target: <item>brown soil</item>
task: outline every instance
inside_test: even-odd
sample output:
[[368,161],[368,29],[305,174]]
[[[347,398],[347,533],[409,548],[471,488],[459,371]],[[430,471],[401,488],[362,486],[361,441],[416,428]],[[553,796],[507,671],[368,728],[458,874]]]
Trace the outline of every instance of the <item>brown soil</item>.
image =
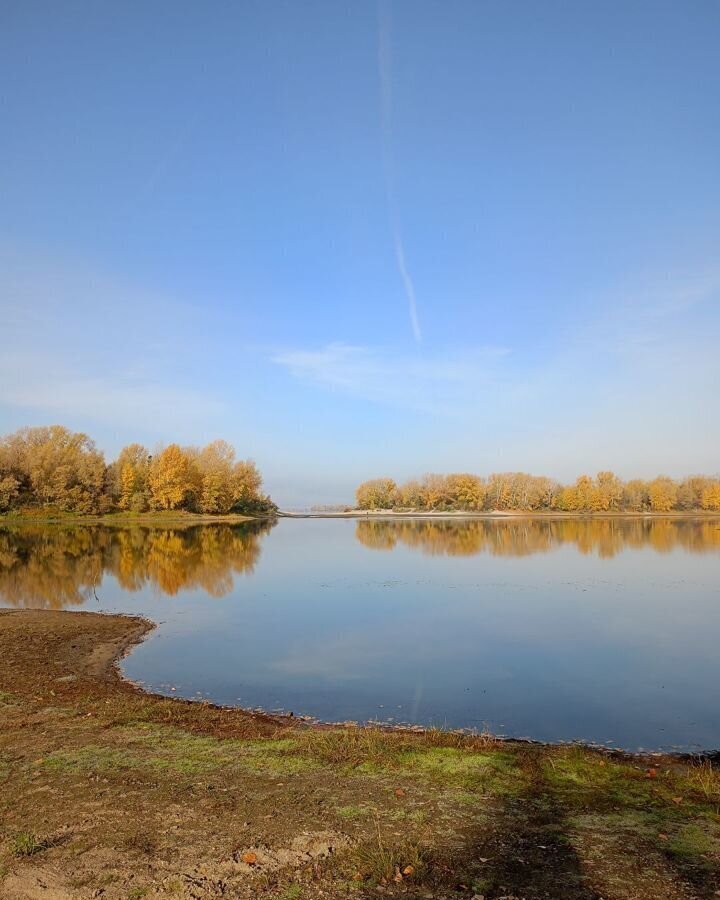
[[78,898],[292,898],[406,896],[420,898],[465,897],[588,900],[687,900],[720,896],[720,776],[709,762],[693,765],[668,758],[638,759],[588,750],[505,743],[441,733],[418,735],[360,729],[315,729],[296,722],[147,694],[119,678],[114,662],[153,626],[142,619],[89,613],[2,611],[0,615],[0,899],[5,900],[74,900]]

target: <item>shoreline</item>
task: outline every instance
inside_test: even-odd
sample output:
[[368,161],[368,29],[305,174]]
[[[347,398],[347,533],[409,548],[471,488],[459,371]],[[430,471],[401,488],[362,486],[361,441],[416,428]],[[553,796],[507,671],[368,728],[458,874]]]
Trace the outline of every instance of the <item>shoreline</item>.
[[354,510],[331,512],[296,512],[278,510],[277,518],[308,519],[348,519],[472,519],[496,520],[509,519],[545,519],[550,520],[573,519],[662,519],[666,518],[681,519],[720,519],[720,512],[707,510],[655,512],[608,511],[596,512],[580,512],[549,510],[545,511],[509,511],[504,510],[482,511],[456,511]]
[[[720,748],[695,752],[683,751],[648,750],[641,752],[575,740],[549,742],[530,738],[521,738],[475,732],[469,729],[444,729],[412,723],[325,721],[300,714],[267,711],[263,709],[223,704],[148,690],[144,685],[124,676],[121,667],[121,662],[161,624],[141,615],[78,610],[14,609],[0,608],[0,626],[4,617],[16,617],[19,621],[48,620],[51,632],[59,617],[84,617],[88,622],[88,631],[92,634],[94,620],[108,620],[119,625],[118,633],[112,638],[92,647],[89,653],[81,657],[76,668],[67,674],[75,680],[81,678],[131,691],[142,698],[206,709],[273,724],[279,728],[374,730],[418,736],[445,735],[472,741],[476,739],[487,740],[505,745],[537,746],[551,751],[572,747],[582,748],[617,758],[646,761],[659,759],[681,761],[702,758],[720,758]],[[2,664],[0,660],[0,676],[2,676]]]
[[119,512],[103,514],[49,513],[45,514],[34,510],[30,512],[13,512],[0,514],[0,527],[14,525],[54,525],[61,524],[74,525],[141,526],[165,525],[169,526],[211,524],[236,524],[273,521],[277,519],[277,514],[266,514],[255,516],[243,514],[213,514],[191,513],[183,511],[160,511],[141,513],[131,513]]
[[707,762],[664,755],[635,755],[574,745],[548,745],[445,732],[306,724],[301,720],[150,693],[122,677],[119,661],[156,626],[149,619],[107,613],[0,609],[0,895],[5,900],[138,900],[235,898],[241,900],[315,900],[401,895],[442,900],[465,897],[583,900],[601,896],[609,900],[691,900],[720,890],[720,773]]

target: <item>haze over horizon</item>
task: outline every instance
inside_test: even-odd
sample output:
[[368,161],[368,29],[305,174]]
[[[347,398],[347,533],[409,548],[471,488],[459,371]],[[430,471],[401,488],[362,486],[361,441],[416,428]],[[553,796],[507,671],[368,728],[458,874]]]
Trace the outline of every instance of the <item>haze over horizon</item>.
[[284,507],[349,501],[359,480],[385,474],[400,480],[429,471],[527,471],[567,480],[608,467],[624,478],[718,472],[720,343],[720,69],[717,64],[720,6],[711,2],[548,3],[258,2],[204,6],[187,3],[48,4],[5,3],[0,31],[3,139],[0,148],[0,433],[55,421],[90,434],[110,459],[130,441],[202,444],[221,436],[257,461],[269,493]]

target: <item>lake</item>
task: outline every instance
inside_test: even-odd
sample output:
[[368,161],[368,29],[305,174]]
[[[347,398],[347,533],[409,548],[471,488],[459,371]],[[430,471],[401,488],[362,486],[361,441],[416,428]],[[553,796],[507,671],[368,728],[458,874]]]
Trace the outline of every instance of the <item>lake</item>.
[[125,675],[160,693],[311,716],[326,721],[380,721],[473,729],[546,741],[578,740],[632,749],[719,749],[720,739],[720,518],[622,519],[282,519],[275,523],[166,527],[36,526],[0,527],[0,606],[137,613],[150,618],[160,626],[122,662]]

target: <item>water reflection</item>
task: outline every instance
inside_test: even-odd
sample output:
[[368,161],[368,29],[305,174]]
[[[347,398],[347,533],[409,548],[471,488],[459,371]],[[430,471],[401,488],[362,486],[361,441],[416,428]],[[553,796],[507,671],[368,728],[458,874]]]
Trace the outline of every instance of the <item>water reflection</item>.
[[252,573],[259,559],[262,538],[273,527],[270,522],[178,528],[25,526],[0,530],[0,599],[10,606],[58,609],[81,605],[91,598],[106,572],[113,575],[121,589],[135,593],[148,585],[160,594],[174,596],[182,590],[199,589],[213,597],[222,597],[232,592],[235,575]]
[[573,545],[580,553],[610,558],[627,549],[649,548],[662,553],[681,548],[694,553],[720,550],[720,522],[716,519],[629,518],[563,519],[519,519],[482,519],[468,520],[434,519],[358,520],[356,527],[356,537],[361,544],[373,550],[389,551],[402,544],[432,556],[472,556],[483,553],[499,556],[519,557],[546,552],[567,544]]
[[[252,573],[259,559],[262,539],[273,526],[272,522],[166,528],[156,527],[34,526],[0,529],[0,599],[11,606],[56,609],[82,605],[90,598],[106,573],[112,575],[122,590],[136,593],[149,586],[161,595],[175,596],[183,590],[198,589],[213,597],[222,597],[232,592],[235,575]],[[387,552],[404,545],[429,556],[468,557],[485,553],[493,556],[524,557],[571,545],[582,554],[610,559],[625,550],[648,548],[663,554],[679,547],[694,554],[720,550],[720,522],[716,519],[520,519],[480,520],[433,519],[357,520],[354,535],[363,547]]]
[[330,721],[381,719],[490,730],[541,739],[612,741],[624,747],[720,748],[720,718],[715,687],[720,681],[720,518],[570,519],[283,519],[276,525],[212,525],[186,528],[29,526],[0,529],[0,605],[74,609],[87,602],[91,609],[145,615],[160,626],[122,663],[129,678],[175,696],[203,696],[220,703],[288,709]]

